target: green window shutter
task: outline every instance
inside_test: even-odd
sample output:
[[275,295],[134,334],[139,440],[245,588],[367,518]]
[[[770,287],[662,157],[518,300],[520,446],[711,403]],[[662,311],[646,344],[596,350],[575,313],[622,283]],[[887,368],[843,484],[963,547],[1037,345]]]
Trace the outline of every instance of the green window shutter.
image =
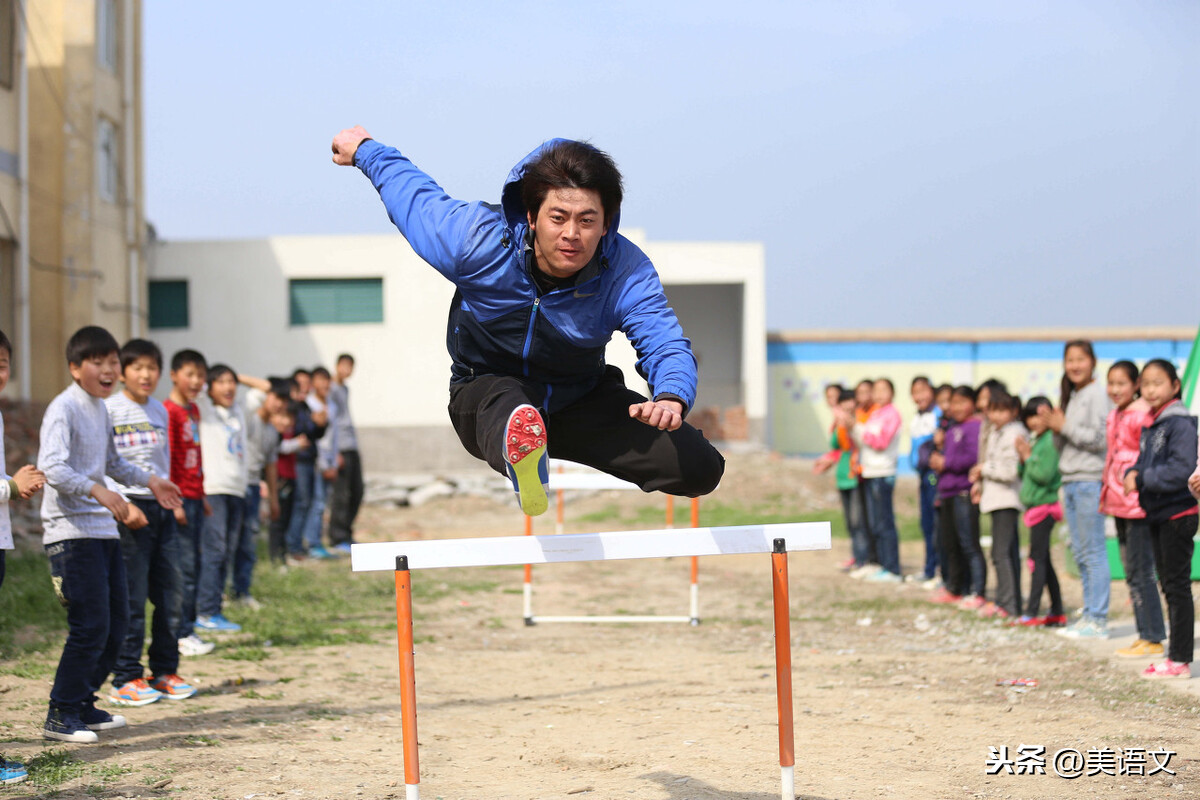
[[188,285],[187,280],[150,280],[149,285],[149,325],[150,329],[189,328]]
[[358,324],[383,322],[383,278],[364,278],[360,279],[294,279],[289,281],[289,317],[291,326],[321,324]]

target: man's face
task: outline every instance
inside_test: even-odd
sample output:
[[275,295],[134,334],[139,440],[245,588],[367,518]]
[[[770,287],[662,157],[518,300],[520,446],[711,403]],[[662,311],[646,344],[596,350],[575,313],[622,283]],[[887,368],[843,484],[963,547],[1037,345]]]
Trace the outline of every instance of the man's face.
[[347,358],[343,359],[339,360],[336,366],[336,372],[339,380],[344,382],[347,379],[354,373],[354,362]]
[[551,277],[564,278],[573,275],[583,268],[593,257],[601,239],[607,231],[602,203],[598,191],[587,189],[555,188],[548,192],[537,214],[536,221],[531,213],[527,214],[530,227],[534,235],[534,250],[538,267]]
[[311,379],[308,374],[298,373],[294,377],[297,388],[297,395],[294,395],[295,399],[302,400],[308,396],[311,383]]
[[114,351],[106,355],[96,356],[85,359],[80,364],[69,364],[70,373],[72,377],[88,395],[102,399],[106,398],[113,392],[120,369],[120,362],[118,353]]
[[320,375],[314,375],[312,379],[312,386],[313,390],[319,399],[324,399],[328,394],[330,386],[330,378],[322,374]]

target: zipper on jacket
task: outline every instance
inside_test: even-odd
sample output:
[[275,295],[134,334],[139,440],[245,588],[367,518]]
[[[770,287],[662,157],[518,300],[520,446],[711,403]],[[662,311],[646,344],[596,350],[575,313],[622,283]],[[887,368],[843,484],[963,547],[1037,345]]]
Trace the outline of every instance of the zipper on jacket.
[[528,360],[532,343],[534,327],[540,306],[540,297],[535,297],[533,303],[528,324],[522,353],[523,373],[524,377],[529,377],[529,365]]

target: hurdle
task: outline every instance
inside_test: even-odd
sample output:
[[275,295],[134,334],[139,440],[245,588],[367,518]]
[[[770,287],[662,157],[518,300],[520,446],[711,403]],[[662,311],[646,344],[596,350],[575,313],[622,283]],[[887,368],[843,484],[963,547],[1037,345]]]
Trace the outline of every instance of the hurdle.
[[[698,584],[699,570],[699,559],[693,555],[690,560],[689,615],[571,615],[535,616],[533,612],[533,572],[531,563],[524,565],[523,596],[523,613],[525,626],[531,626],[540,623],[687,623],[693,626],[700,625]],[[559,461],[556,472],[550,473],[550,489],[556,494],[555,535],[564,534],[565,506],[564,491],[568,489],[603,490],[641,490],[637,485],[601,472],[581,473],[564,473],[564,462]],[[665,528],[674,529],[674,496],[666,495]],[[699,498],[691,498],[691,528],[699,528]],[[533,536],[533,518],[525,514],[524,523],[524,535]]]
[[502,537],[353,544],[350,564],[354,572],[393,570],[395,581],[405,793],[406,800],[419,800],[420,781],[417,727],[411,570],[694,556],[771,553],[781,800],[795,800],[795,764],[792,695],[788,551],[829,550],[832,544],[829,522],[560,535]]

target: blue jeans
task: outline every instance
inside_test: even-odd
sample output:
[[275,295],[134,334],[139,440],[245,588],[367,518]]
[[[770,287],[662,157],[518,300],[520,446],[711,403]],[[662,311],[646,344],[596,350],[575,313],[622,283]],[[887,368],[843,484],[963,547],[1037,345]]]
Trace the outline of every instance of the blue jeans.
[[935,504],[937,493],[937,472],[927,469],[918,472],[920,521],[925,545],[925,562],[923,576],[926,580],[936,577],[940,561],[939,554],[940,546],[937,528],[937,511]]
[[894,476],[864,479],[861,481],[866,494],[868,523],[872,538],[874,539],[880,566],[893,574],[900,574],[900,563],[898,547],[898,534],[894,518],[893,496],[895,480]]
[[863,492],[861,485],[848,489],[839,489],[845,522],[850,538],[855,567],[863,566],[870,562],[870,542],[866,525]]
[[125,639],[129,610],[128,586],[119,538],[106,539],[70,539],[45,546],[50,563],[50,571],[60,601],[67,610],[68,632],[50,695],[50,709],[78,714],[95,702],[97,692],[107,679]]
[[240,535],[233,556],[232,585],[234,598],[249,597],[253,570],[257,559],[257,537],[260,527],[261,490],[258,481],[253,481],[248,489],[244,500],[243,517]]
[[1099,501],[1101,482],[1095,481],[1063,482],[1064,510],[1070,532],[1072,552],[1079,569],[1083,593],[1083,616],[1102,624],[1106,623],[1109,604],[1111,574],[1108,564],[1104,517],[1099,511]]
[[205,519],[201,541],[200,566],[197,588],[196,608],[198,615],[207,617],[220,614],[222,610],[222,594],[232,555],[241,533],[244,501],[244,495],[228,495],[220,494],[207,497],[213,513]]
[[308,549],[316,548],[322,546],[322,535],[323,520],[329,488],[329,484],[321,474],[319,470],[314,469],[312,498],[306,517],[303,534],[304,543]]
[[132,502],[145,514],[149,523],[136,531],[119,524],[122,555],[127,574],[129,597],[129,626],[113,669],[113,685],[119,687],[130,681],[145,677],[141,661],[146,629],[146,601],[150,601],[154,608],[151,620],[151,640],[148,652],[148,666],[152,677],[178,673],[179,654],[175,632],[179,628],[178,555],[176,525],[172,511],[165,509],[153,499],[132,498]]
[[306,552],[304,537],[308,514],[313,501],[314,489],[314,480],[317,476],[314,462],[297,459],[295,464],[296,474],[293,492],[292,511],[286,534],[286,546],[289,554],[298,554]]
[[197,584],[200,561],[200,545],[204,518],[204,501],[200,499],[183,498],[183,510],[187,521],[187,525],[176,524],[178,556],[179,578],[178,590],[180,594],[178,639],[186,638],[194,633],[196,613]]
[[1164,620],[1155,575],[1153,546],[1148,524],[1145,519],[1127,519],[1115,517],[1122,561],[1125,569],[1126,580],[1134,613],[1138,638],[1151,642],[1160,643],[1166,639]]
[[986,564],[980,544],[979,515],[979,506],[971,502],[968,492],[941,498],[939,531],[944,558],[942,567],[944,582],[948,591],[956,595],[983,595],[986,584]]

